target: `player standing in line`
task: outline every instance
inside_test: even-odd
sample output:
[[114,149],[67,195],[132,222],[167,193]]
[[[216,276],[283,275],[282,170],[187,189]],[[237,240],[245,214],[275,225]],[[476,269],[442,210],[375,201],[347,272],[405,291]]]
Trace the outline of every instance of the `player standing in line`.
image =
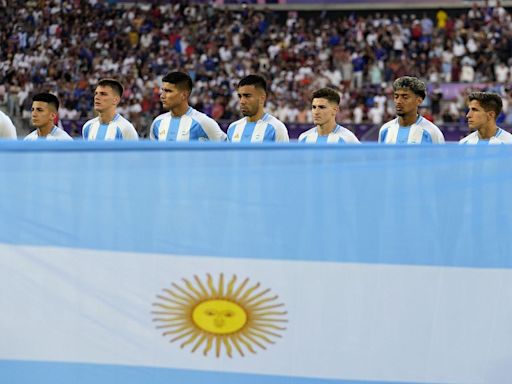
[[55,125],[55,120],[58,115],[59,101],[55,95],[48,93],[37,93],[32,99],[31,120],[32,124],[36,129],[27,135],[23,140],[31,141],[41,139],[67,141],[72,140],[71,136],[62,129]]
[[98,116],[86,122],[82,128],[82,135],[85,140],[138,140],[139,136],[135,128],[130,122],[117,112],[117,107],[121,100],[124,90],[122,84],[118,81],[114,79],[103,79],[99,81],[95,90],[94,101],[94,109],[98,114]]
[[468,122],[468,126],[471,131],[475,130],[460,141],[459,144],[512,144],[512,134],[497,126],[496,121],[502,109],[502,100],[500,96],[494,93],[482,92],[473,92],[468,95],[468,111],[466,115]]
[[386,123],[380,128],[378,139],[379,143],[394,144],[406,144],[445,143],[444,137],[440,129],[435,125],[423,117],[418,112],[418,108],[422,103],[426,96],[426,89],[425,85],[422,81],[415,77],[404,76],[395,80],[393,84],[395,111],[398,117]]
[[228,140],[232,142],[251,142],[255,143],[266,142],[290,142],[286,125],[273,116],[264,112],[264,107],[267,95],[267,85],[265,79],[258,75],[248,75],[240,81],[237,88],[238,96],[240,100],[240,108],[243,118],[230,124],[228,128]]
[[162,78],[161,94],[160,98],[164,109],[169,111],[155,118],[151,125],[150,132],[150,139],[162,141],[178,141],[182,142],[191,141],[226,141],[226,135],[221,129],[218,123],[210,117],[203,113],[193,108],[189,104],[189,99],[193,86],[192,80],[188,74],[181,72],[171,72]]
[[308,143],[360,143],[356,136],[348,129],[336,123],[336,115],[339,110],[340,96],[333,88],[322,88],[312,93],[311,105],[313,120],[316,126],[301,134],[298,140],[299,142]]

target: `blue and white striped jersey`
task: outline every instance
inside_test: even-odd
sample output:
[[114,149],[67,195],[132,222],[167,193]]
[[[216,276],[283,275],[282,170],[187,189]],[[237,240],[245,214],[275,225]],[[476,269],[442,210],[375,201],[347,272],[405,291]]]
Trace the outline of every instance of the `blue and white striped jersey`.
[[329,135],[323,136],[318,134],[318,130],[316,126],[304,132],[299,136],[298,141],[302,143],[336,143],[340,144],[349,143],[361,143],[357,138],[351,131],[344,127],[337,124],[335,128]]
[[404,127],[400,126],[398,117],[386,123],[380,128],[378,140],[379,143],[393,144],[423,144],[428,143],[441,144],[445,142],[444,137],[440,129],[430,121],[419,115],[416,122],[409,126]]
[[217,122],[205,114],[191,107],[187,111],[184,115],[178,117],[172,116],[171,112],[164,113],[155,118],[151,126],[150,135],[150,140],[169,141],[226,141],[226,135],[221,129]]
[[288,131],[284,123],[266,112],[261,119],[256,122],[251,122],[247,121],[247,116],[230,124],[228,128],[228,141],[235,142],[251,142],[255,143],[266,142],[289,142]]
[[82,135],[85,140],[138,140],[138,134],[133,125],[121,115],[117,113],[109,124],[101,124],[99,116],[86,122],[83,126],[82,131]]
[[479,137],[478,131],[473,132],[459,141],[459,144],[477,144],[481,145],[492,144],[512,144],[512,134],[498,127],[497,126],[496,134],[489,139],[485,140]]
[[43,137],[39,136],[38,131],[37,129],[28,134],[24,139],[26,141],[33,141],[41,139],[41,140],[58,141],[68,141],[73,140],[71,136],[66,132],[62,129],[56,126],[54,126],[49,134],[45,137]]

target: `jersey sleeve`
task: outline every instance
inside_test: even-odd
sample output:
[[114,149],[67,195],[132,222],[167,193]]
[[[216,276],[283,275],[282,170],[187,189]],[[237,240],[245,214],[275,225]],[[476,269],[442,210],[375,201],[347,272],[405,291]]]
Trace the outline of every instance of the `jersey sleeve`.
[[280,123],[282,124],[276,124],[275,131],[275,142],[289,142],[289,136],[288,131],[284,123]]
[[1,115],[0,116],[0,138],[3,139],[17,139],[17,136],[16,129],[10,118],[7,115],[3,114]]
[[154,119],[150,127],[150,140],[157,140],[159,139],[158,135],[158,131],[161,120],[157,119]]
[[123,139],[126,140],[139,140],[139,136],[135,128],[131,123],[127,121],[127,123],[124,128],[123,131]]
[[222,130],[217,122],[211,118],[208,117],[203,120],[201,125],[204,131],[207,135],[210,141],[226,141],[227,135]]

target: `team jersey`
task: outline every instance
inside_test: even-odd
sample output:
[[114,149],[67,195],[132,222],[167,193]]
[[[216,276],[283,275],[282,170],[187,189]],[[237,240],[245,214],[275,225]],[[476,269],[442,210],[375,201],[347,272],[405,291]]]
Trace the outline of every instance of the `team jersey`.
[[336,125],[335,129],[328,135],[323,136],[318,134],[318,130],[316,126],[304,132],[299,136],[298,141],[302,143],[336,143],[340,144],[347,143],[361,143],[357,138],[351,131],[344,127],[339,125]]
[[6,114],[1,111],[0,112],[0,139],[15,139],[17,138],[16,129],[11,120]]
[[441,144],[445,142],[444,137],[440,129],[422,116],[418,116],[417,121],[410,126],[400,126],[398,117],[386,123],[380,128],[378,141],[379,143],[394,144],[423,144],[428,143]]
[[230,124],[228,128],[228,141],[237,142],[250,142],[257,143],[266,141],[267,142],[289,142],[288,130],[282,122],[273,116],[267,113],[265,113],[261,119],[256,122],[249,122],[246,117],[243,118]]
[[481,139],[479,136],[478,131],[473,132],[459,141],[459,144],[512,144],[512,134],[498,127],[497,128],[495,135],[488,139]]
[[41,140],[58,141],[68,141],[73,140],[71,136],[66,132],[62,129],[56,126],[54,126],[49,134],[45,137],[43,137],[39,136],[38,131],[37,129],[28,134],[24,139],[24,140],[29,141],[33,141],[41,139]]
[[82,131],[82,135],[85,140],[138,140],[138,134],[133,125],[121,115],[118,112],[110,123],[101,123],[100,118],[97,117],[86,122],[83,126]]
[[150,140],[169,141],[226,141],[226,135],[221,129],[217,122],[205,114],[191,107],[187,111],[184,115],[177,117],[170,112],[165,113],[156,117],[152,123],[150,131]]

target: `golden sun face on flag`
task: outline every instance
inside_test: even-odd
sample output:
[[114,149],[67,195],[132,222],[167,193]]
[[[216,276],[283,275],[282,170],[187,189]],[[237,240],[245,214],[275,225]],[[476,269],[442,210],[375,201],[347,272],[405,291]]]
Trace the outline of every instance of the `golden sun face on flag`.
[[163,293],[157,295],[157,300],[153,305],[153,320],[157,325],[157,329],[163,330],[162,336],[170,338],[170,342],[181,342],[180,348],[190,347],[192,353],[200,349],[206,357],[210,351],[214,350],[217,357],[224,353],[231,358],[235,349],[241,357],[245,351],[256,353],[255,346],[265,350],[267,344],[274,344],[276,339],[280,338],[287,322],[284,304],[277,302],[278,296],[270,294],[270,289],[261,289],[260,283],[250,284],[248,278],[237,284],[237,278],[235,274],[228,282],[221,273],[216,283],[208,273],[204,282],[196,275],[193,280],[182,279],[183,284],[172,283],[170,288],[163,289]]

